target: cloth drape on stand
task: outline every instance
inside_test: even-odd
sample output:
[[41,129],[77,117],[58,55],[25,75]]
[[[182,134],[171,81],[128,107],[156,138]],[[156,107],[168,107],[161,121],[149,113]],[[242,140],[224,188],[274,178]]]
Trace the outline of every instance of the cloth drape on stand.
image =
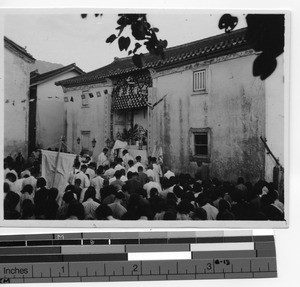
[[[42,175],[46,180],[49,188],[54,187],[58,189],[60,194],[68,184],[68,180],[69,176],[73,169],[74,159],[75,161],[76,155],[74,154],[64,153],[60,152],[57,163],[57,168],[56,163],[58,152],[50,151],[46,150],[42,150]],[[53,180],[55,175],[55,181],[51,187]],[[56,169],[56,175],[54,174]]]

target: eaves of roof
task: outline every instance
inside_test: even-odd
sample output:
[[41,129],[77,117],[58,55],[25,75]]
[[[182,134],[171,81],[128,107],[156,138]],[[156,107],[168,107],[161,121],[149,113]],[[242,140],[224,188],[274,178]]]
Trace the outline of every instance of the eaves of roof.
[[36,59],[30,54],[28,53],[26,49],[17,44],[13,41],[7,37],[5,35],[4,38],[4,46],[9,49],[16,53],[18,55],[22,57],[25,57],[28,62],[35,62]]
[[55,83],[57,85],[61,85],[65,87],[70,87],[90,84],[102,82],[107,78],[112,78],[124,74],[145,70],[152,68],[158,71],[164,70],[198,61],[212,58],[227,54],[246,50],[250,48],[245,39],[246,27],[227,34],[225,33],[215,36],[181,45],[165,49],[165,58],[164,60],[154,55],[149,54],[145,54],[145,65],[141,68],[136,67],[133,63],[131,57],[120,58],[108,65],[87,73],[83,75],[60,81]]
[[30,82],[30,86],[38,85],[49,80],[58,76],[66,73],[71,71],[75,71],[80,75],[82,75],[86,73],[78,67],[77,67],[75,63],[72,63],[72,64],[53,70],[50,71],[42,74],[38,74],[37,72],[33,72],[31,73]]

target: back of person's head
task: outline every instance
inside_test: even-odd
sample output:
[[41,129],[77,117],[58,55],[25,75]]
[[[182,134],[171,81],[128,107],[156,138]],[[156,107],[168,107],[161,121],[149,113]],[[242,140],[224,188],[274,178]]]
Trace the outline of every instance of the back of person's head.
[[207,204],[207,198],[204,193],[201,193],[197,196],[196,201],[199,205],[201,207]]
[[147,191],[142,188],[139,188],[137,191],[138,194],[143,198],[147,198]]
[[48,199],[52,200],[56,200],[57,197],[59,192],[57,188],[52,187],[52,188],[49,189],[48,195]]
[[129,160],[128,163],[129,167],[132,167],[134,164],[133,160]]
[[100,205],[99,205],[95,211],[95,215],[98,220],[107,220],[108,215],[109,216],[112,216],[112,212],[111,208],[107,205],[106,204],[102,204]]
[[220,199],[219,202],[219,211],[220,213],[225,211],[226,210],[230,211],[231,207],[229,202],[228,201],[224,199]]
[[144,171],[142,170],[144,170],[142,166],[138,166],[138,169],[137,169],[139,173],[142,172]]
[[81,184],[81,179],[80,178],[76,178],[74,182],[75,187],[76,186],[80,186]]
[[132,178],[133,174],[133,172],[129,171],[127,174],[127,176],[128,180]]
[[132,175],[133,180],[134,179],[138,179],[139,175],[137,172],[133,172]]
[[166,198],[168,200],[172,200],[176,202],[177,200],[177,198],[175,194],[171,192],[168,192]]
[[120,179],[122,175],[121,170],[117,170],[114,175],[116,179]]
[[68,185],[67,187],[66,185],[65,192],[70,191],[74,193],[75,193],[75,186],[73,185]]
[[193,220],[207,220],[207,214],[206,210],[200,207],[195,209],[194,209],[192,217]]
[[74,164],[73,165],[75,169],[79,169],[81,164],[80,165],[80,161],[74,161]]
[[125,195],[122,191],[118,191],[115,196],[116,199],[121,200],[125,199]]
[[128,152],[128,150],[124,149],[122,153],[123,155],[123,156],[127,154]]
[[10,209],[14,209],[17,205],[19,203],[20,197],[17,193],[13,192],[8,192],[4,200],[5,204],[5,206],[9,208]]
[[239,177],[237,181],[237,184],[244,184],[244,178],[243,177]]
[[87,165],[83,164],[80,169],[81,171],[85,173],[85,172],[87,169]]
[[108,151],[108,149],[107,148],[103,148],[103,153],[107,153]]
[[151,188],[150,193],[150,198],[158,197],[158,189],[156,188]]
[[175,185],[173,189],[173,193],[175,194],[177,198],[182,198],[183,194],[183,190],[182,189],[179,185]]
[[47,183],[46,182],[45,178],[43,177],[39,177],[37,180],[36,187],[39,188],[45,187]]
[[137,155],[139,156],[135,156],[137,157],[135,158],[137,162],[141,162],[141,156]]
[[72,191],[68,191],[64,193],[63,197],[63,201],[68,204],[73,201],[75,200],[74,195]]
[[156,157],[152,157],[151,159],[152,163],[156,163],[157,162],[157,158]]
[[27,192],[28,194],[32,194],[33,192],[33,186],[28,184],[26,184],[21,191],[22,195],[23,194]]
[[6,175],[6,179],[10,181],[11,182],[15,182],[17,179],[16,175],[14,173],[10,172],[9,171]]
[[[110,167],[111,168],[115,169],[114,168],[116,167],[117,163],[118,162],[111,162]],[[121,160],[121,162],[122,162],[122,161]]]
[[94,187],[90,186],[91,187],[88,187],[85,193],[83,201],[84,202],[90,198],[95,199],[96,193],[96,191]]
[[96,173],[98,174],[96,175],[100,175],[103,174],[104,170],[104,167],[103,166],[99,166],[97,169]]
[[67,217],[69,217],[74,216],[78,218],[78,220],[83,220],[84,218],[84,208],[82,204],[80,202],[73,200],[73,202],[72,200],[68,206],[67,213]]
[[116,160],[117,165],[118,164],[122,164],[123,161],[121,157],[120,159],[119,156]]
[[34,215],[35,207],[31,200],[30,199],[26,199],[22,202],[21,211],[22,209],[22,214],[21,218],[23,219],[27,219],[32,217]]
[[181,214],[189,214],[192,210],[192,206],[190,202],[186,200],[182,200],[182,202],[181,200],[177,207],[177,211]]

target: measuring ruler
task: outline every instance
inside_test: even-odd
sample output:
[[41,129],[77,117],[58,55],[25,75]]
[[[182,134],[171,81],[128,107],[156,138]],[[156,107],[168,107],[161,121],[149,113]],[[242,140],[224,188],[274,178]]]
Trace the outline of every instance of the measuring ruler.
[[238,278],[264,278],[277,277],[275,244],[273,235],[254,235],[247,231],[242,234],[223,232],[147,232],[77,233],[12,235],[0,236],[0,283],[83,282],[120,281],[173,280],[217,279]]

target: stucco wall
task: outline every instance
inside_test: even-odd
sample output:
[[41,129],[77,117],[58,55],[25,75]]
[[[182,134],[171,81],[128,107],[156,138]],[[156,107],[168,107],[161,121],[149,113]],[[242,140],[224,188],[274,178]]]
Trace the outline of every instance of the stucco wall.
[[[171,74],[159,73],[153,84],[156,89],[156,100],[167,94],[165,100],[158,105],[153,113],[153,142],[163,147],[165,165],[170,167],[176,172],[193,172],[196,165],[191,159],[191,137],[190,128],[210,128],[211,142],[211,149],[210,164],[211,176],[224,180],[235,181],[238,176],[242,176],[247,180],[255,181],[264,175],[264,150],[259,137],[265,134],[265,92],[264,83],[252,76],[252,64],[255,56],[250,55],[245,57],[204,65],[195,65],[175,70]],[[208,78],[208,92],[204,94],[193,93],[193,72],[201,68],[207,68]]]
[[[266,88],[266,135],[267,143],[273,153],[275,157],[279,159],[280,164],[284,166],[284,142],[285,138],[284,121],[284,113],[285,105],[288,104],[288,100],[285,98],[289,96],[284,93],[284,73],[283,75],[284,67],[284,56],[282,55],[277,58],[277,67],[271,76],[267,78],[265,82]],[[274,160],[270,157],[272,156],[266,154],[266,169],[265,174],[266,180],[271,181],[273,180],[273,168],[276,164]]]
[[[91,142],[90,147],[93,152],[93,156],[95,160],[105,146],[105,140],[110,137],[110,104],[109,99],[111,91],[111,86],[107,85],[102,85],[97,87],[89,87],[89,93],[94,93],[94,98],[89,98],[89,107],[82,107],[82,102],[81,95],[83,90],[87,90],[87,87],[81,89],[68,91],[64,94],[69,98],[68,102],[64,104],[65,110],[65,132],[68,146],[75,152],[80,153],[82,146],[82,131],[90,131],[90,139],[91,141],[94,137],[96,141],[96,145],[93,150]],[[96,96],[96,91],[100,91],[101,97]],[[77,141],[78,136],[81,140],[80,144],[78,146]],[[103,90],[108,90],[106,95]],[[73,102],[69,100],[73,97]]]
[[38,85],[37,90],[37,99],[36,132],[36,143],[42,148],[46,148],[50,146],[53,148],[58,148],[60,139],[64,134],[64,95],[63,91],[61,87],[55,85],[55,82],[58,81],[76,76],[78,76],[78,73],[73,72],[69,72],[62,75],[56,77]]
[[28,131],[28,105],[30,73],[30,64],[6,49],[4,49],[4,73],[5,77],[4,84],[4,156],[12,155],[13,157],[17,152],[22,152],[23,156],[27,157]]

